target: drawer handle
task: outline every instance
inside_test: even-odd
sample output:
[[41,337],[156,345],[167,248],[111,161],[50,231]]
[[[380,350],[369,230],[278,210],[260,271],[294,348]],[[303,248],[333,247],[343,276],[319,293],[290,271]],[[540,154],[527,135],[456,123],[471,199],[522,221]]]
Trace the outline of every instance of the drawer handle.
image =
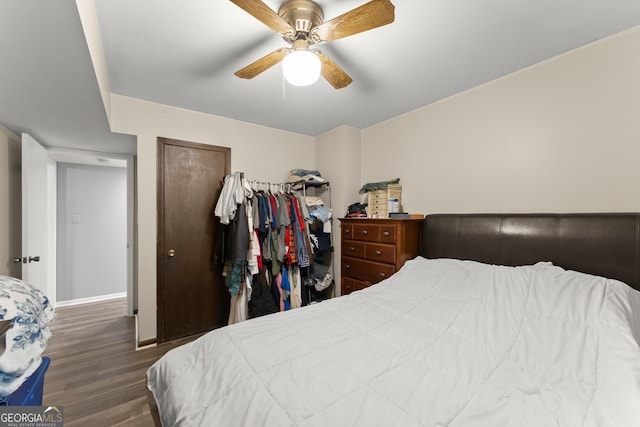
[[380,273],[379,273],[381,277],[386,277],[386,274],[382,272]]
[[368,231],[366,230],[362,230],[362,232],[360,232],[364,235],[367,235],[368,233]]
[[350,269],[350,265],[348,263],[345,267],[345,269]]
[[355,251],[355,247],[352,246],[350,247],[349,248],[350,251]]
[[383,236],[389,236],[390,234],[390,232],[386,231],[384,231],[383,234]]
[[375,253],[377,255],[381,255],[381,251],[380,250],[376,250]]

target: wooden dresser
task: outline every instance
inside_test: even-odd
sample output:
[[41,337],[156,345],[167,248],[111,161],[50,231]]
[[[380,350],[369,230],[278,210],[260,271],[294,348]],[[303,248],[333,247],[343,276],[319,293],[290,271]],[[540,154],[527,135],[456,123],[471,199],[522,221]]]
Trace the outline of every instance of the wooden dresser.
[[345,295],[372,285],[379,282],[395,273],[408,260],[413,258],[419,254],[423,219],[378,219],[342,218],[341,223],[341,294]]

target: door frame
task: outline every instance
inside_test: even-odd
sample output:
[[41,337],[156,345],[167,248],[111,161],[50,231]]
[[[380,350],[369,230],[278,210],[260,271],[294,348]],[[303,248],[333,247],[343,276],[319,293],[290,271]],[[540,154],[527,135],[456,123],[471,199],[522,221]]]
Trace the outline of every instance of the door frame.
[[159,344],[166,341],[165,336],[164,320],[165,316],[164,309],[165,299],[164,294],[166,282],[164,273],[166,258],[164,253],[165,243],[164,223],[165,219],[164,204],[164,195],[165,173],[164,165],[165,161],[164,145],[173,145],[187,148],[200,149],[225,152],[226,156],[224,176],[231,174],[231,148],[164,137],[157,137],[157,239],[156,264],[157,268],[156,305],[157,334],[156,341]]
[[[135,221],[136,200],[135,171],[136,164],[135,155],[110,153],[55,147],[45,147],[49,156],[56,164],[57,170],[57,163],[84,164],[98,166],[105,166],[98,161],[96,163],[96,158],[111,160],[122,161],[126,161],[127,179],[127,278],[126,288],[127,310],[126,315],[130,317],[134,316],[137,306],[136,265],[135,256],[136,252]],[[52,227],[55,232],[56,226],[54,220]],[[55,179],[57,173],[55,171],[52,178]],[[52,187],[57,190],[57,183]]]

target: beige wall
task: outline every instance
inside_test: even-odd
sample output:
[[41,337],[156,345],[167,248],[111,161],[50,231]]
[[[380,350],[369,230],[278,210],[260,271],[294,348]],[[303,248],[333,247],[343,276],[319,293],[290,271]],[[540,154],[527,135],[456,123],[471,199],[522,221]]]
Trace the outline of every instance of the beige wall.
[[640,211],[640,50],[640,27],[633,29],[388,121],[373,126],[363,131],[362,154],[362,182],[370,182],[400,176],[405,207],[412,212],[545,212]]
[[111,96],[111,121],[113,131],[137,136],[137,198],[138,310],[138,341],[146,341],[156,338],[156,247],[157,237],[156,186],[157,136],[166,137],[231,148],[231,171],[244,171],[247,178],[275,182],[285,181],[291,168],[315,168],[314,138],[219,117],[116,95]]
[[[104,101],[113,131],[137,135],[138,257],[139,338],[143,341],[155,338],[156,270],[156,137],[161,136],[232,147],[232,170],[242,170],[251,178],[276,181],[284,179],[289,169],[295,167],[319,169],[332,183],[332,203],[335,217],[342,216],[348,204],[362,199],[356,192],[362,183],[401,177],[404,207],[413,212],[626,211],[640,211],[640,168],[635,166],[640,154],[640,58],[640,29],[636,28],[458,95],[363,130],[342,127],[315,138],[114,95]],[[92,10],[78,0],[78,7],[89,28],[95,24]],[[92,53],[97,76],[104,76],[103,68],[97,62]],[[102,95],[109,89],[100,78]]]
[[0,125],[0,275],[6,275],[21,278],[21,264],[12,262],[13,258],[20,257],[22,252],[21,247],[21,154],[20,137]]
[[162,136],[232,147],[232,170],[242,170],[251,178],[276,181],[284,179],[292,167],[319,169],[332,183],[332,205],[336,217],[342,216],[348,204],[361,199],[357,192],[362,183],[400,177],[403,185],[403,200],[406,210],[413,212],[497,212],[640,211],[640,168],[635,166],[640,156],[640,78],[640,57],[636,53],[640,47],[640,29],[634,29],[569,53],[452,97],[363,130],[341,127],[314,138],[115,95],[111,98],[113,131],[138,135],[138,174],[139,340],[155,338],[156,266],[156,136]]
[[[360,175],[361,139],[362,133],[359,129],[343,126],[326,133],[316,138],[316,150],[315,154],[316,162],[316,167],[331,183],[331,206],[334,218],[339,218],[344,216],[349,205],[360,200],[357,192],[360,187]],[[337,296],[340,291],[340,270],[341,266],[340,259],[341,254],[339,221],[334,219],[333,223],[334,263],[334,270]]]

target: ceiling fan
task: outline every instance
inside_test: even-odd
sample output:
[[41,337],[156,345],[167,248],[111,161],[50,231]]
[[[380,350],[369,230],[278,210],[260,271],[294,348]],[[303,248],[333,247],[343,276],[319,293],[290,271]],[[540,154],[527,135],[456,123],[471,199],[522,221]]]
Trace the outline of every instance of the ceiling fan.
[[[313,83],[320,73],[335,89],[345,88],[353,81],[337,64],[322,52],[310,49],[311,45],[329,42],[379,27],[394,22],[394,5],[388,0],[374,0],[325,22],[322,8],[312,0],[286,0],[280,7],[277,13],[260,0],[230,0],[235,4],[278,33],[292,46],[278,49],[237,71],[235,75],[241,78],[250,79],[282,61],[285,78],[292,83],[303,86]],[[293,71],[297,61],[311,61],[315,70],[315,76],[304,75],[287,77]]]

